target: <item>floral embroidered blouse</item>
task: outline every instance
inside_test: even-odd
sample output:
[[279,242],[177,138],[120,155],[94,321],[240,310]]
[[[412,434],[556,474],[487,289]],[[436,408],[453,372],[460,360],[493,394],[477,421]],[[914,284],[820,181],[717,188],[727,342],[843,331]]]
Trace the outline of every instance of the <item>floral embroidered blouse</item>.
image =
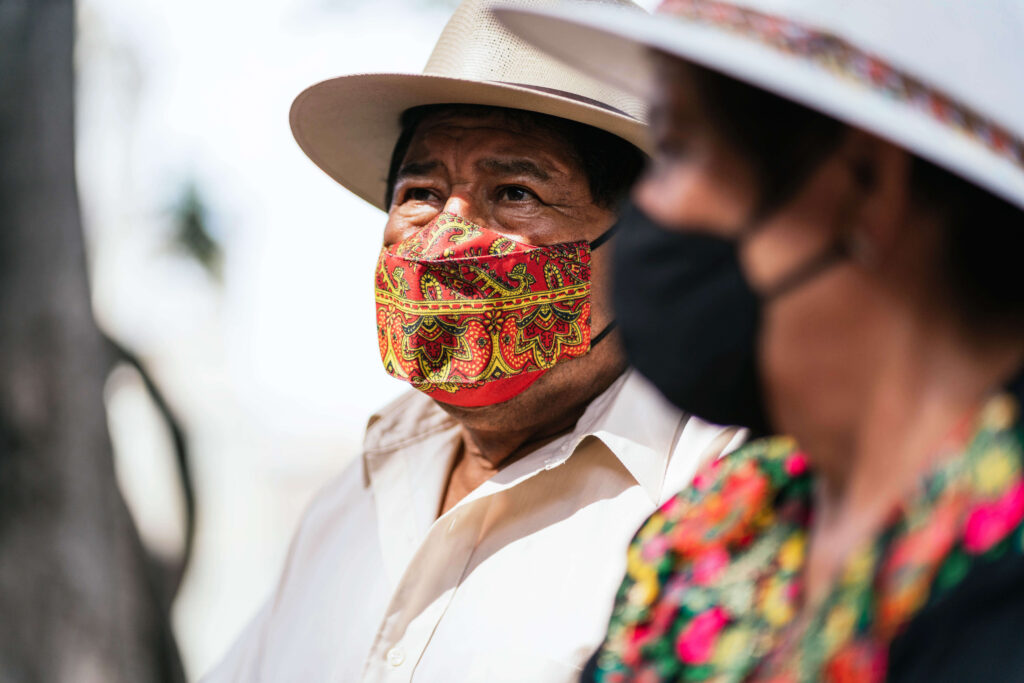
[[[960,632],[971,638],[971,623],[987,624],[973,634],[999,663],[1003,653],[1024,648],[1024,595],[1024,433],[1019,380],[1015,391],[991,398],[972,422],[965,423],[952,440],[957,450],[938,454],[934,467],[893,511],[884,529],[869,543],[850,553],[830,594],[812,616],[797,620],[802,598],[801,578],[812,503],[813,473],[792,440],[777,438],[758,440],[700,470],[692,486],[669,501],[645,523],[629,547],[627,575],[619,591],[606,640],[583,677],[603,683],[674,681],[860,682],[884,680],[898,670],[903,679],[932,680],[922,662],[956,652]],[[1014,599],[1009,626],[998,618],[973,619],[971,613]],[[932,667],[947,679],[958,668],[955,664]],[[1016,669],[1012,680],[1024,680],[1024,670]]]

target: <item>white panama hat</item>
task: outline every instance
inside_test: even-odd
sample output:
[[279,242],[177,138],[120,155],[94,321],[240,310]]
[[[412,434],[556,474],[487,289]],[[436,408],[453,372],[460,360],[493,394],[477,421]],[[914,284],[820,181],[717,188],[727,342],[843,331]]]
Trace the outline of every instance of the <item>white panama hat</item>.
[[[422,74],[361,74],[340,77],[316,84],[302,92],[291,105],[290,122],[294,137],[307,156],[331,177],[366,201],[384,210],[387,171],[395,143],[400,135],[400,116],[408,109],[421,105],[449,103],[482,105],[520,109],[556,116],[603,129],[645,150],[647,139],[643,101],[599,80],[590,78],[537,50],[501,26],[490,13],[487,0],[467,0],[458,7],[442,33]],[[647,14],[630,0],[589,0],[588,6],[610,7],[631,14]],[[558,0],[518,0],[511,5],[525,9],[551,8]]]
[[509,28],[533,44],[573,66],[646,97],[653,86],[652,51],[660,51],[747,82],[875,134],[966,179],[1024,209],[1024,0],[730,0],[665,0],[654,15],[629,15],[604,7],[583,8],[577,3],[543,10],[498,6],[494,13]]

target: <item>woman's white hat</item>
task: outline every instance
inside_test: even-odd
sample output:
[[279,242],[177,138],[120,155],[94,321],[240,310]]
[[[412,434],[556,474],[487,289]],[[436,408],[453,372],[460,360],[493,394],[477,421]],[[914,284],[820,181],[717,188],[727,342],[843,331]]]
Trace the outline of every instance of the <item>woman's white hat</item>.
[[[361,198],[384,210],[387,172],[393,149],[400,133],[399,118],[405,110],[420,105],[450,103],[472,104],[522,109],[561,117],[603,129],[643,148],[647,140],[643,101],[601,81],[590,78],[533,48],[500,25],[491,14],[486,0],[467,0],[459,6],[442,33],[422,74],[365,74],[345,76],[319,83],[302,92],[294,101],[290,115],[291,129],[300,147],[322,170]],[[591,5],[610,7],[631,14],[646,14],[629,0],[594,0]],[[558,0],[517,0],[511,5],[523,9],[552,8]]]
[[497,17],[509,28],[543,50],[584,71],[647,97],[653,86],[651,50],[657,50],[709,68],[783,96],[886,139],[1024,208],[1024,0],[730,0],[665,0],[654,15],[625,14],[606,7],[584,6],[578,2],[541,10],[505,6],[494,9]]

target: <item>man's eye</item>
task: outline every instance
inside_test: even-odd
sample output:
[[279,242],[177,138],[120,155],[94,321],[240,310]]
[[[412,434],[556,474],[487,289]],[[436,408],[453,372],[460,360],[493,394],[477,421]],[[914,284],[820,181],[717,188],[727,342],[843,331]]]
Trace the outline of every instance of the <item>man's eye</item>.
[[435,191],[427,188],[418,188],[414,187],[406,190],[404,194],[404,201],[409,201],[428,202],[436,199],[437,195]]
[[536,195],[530,191],[522,187],[516,186],[509,186],[498,189],[498,199],[516,202],[521,202],[536,199]]

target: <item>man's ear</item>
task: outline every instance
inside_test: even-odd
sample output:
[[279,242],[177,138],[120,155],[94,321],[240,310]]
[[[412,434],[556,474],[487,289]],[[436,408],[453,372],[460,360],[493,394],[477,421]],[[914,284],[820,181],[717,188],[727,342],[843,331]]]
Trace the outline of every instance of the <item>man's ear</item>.
[[911,204],[910,187],[912,158],[906,151],[884,140],[859,130],[852,128],[843,144],[841,154],[851,182],[850,206],[845,225],[840,227],[844,232],[852,257],[866,267],[875,267],[888,262],[903,234]]

